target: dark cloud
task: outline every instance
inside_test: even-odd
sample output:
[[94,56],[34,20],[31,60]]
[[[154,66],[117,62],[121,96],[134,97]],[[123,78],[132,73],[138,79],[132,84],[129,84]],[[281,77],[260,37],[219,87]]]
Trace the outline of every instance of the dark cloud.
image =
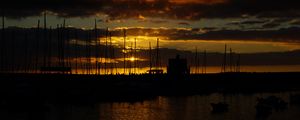
[[270,20],[254,20],[250,21],[251,20],[247,21],[244,21],[239,24],[249,25],[258,24],[262,24],[267,22]]
[[269,22],[269,20],[248,20],[244,21],[233,21],[227,24],[228,25],[237,25],[241,26],[246,25],[250,25],[263,24],[267,22]]
[[[289,28],[276,29],[262,30],[249,30],[245,31],[241,30],[230,30],[214,28],[196,28],[190,29],[160,28],[127,28],[126,31],[127,36],[141,36],[162,37],[167,38],[171,40],[227,40],[260,41],[266,41],[293,42],[300,43],[300,37],[299,30],[300,32],[300,27],[291,27]],[[77,38],[85,40],[88,34],[91,34],[91,37],[95,37],[93,30],[85,30],[73,28],[68,28],[70,32],[69,38],[74,39],[72,38]],[[112,36],[116,36],[123,37],[123,29],[113,29],[109,31],[114,35]],[[8,28],[7,31],[17,31],[20,33],[26,33],[27,29],[21,28]],[[100,33],[98,37],[105,37],[106,29],[98,29],[99,33]],[[28,34],[28,36],[34,38],[35,36],[34,32],[34,28],[29,29],[32,34]],[[21,39],[25,37],[21,35],[15,36]],[[57,38],[57,36],[53,36],[52,38]],[[9,36],[12,32],[8,32]]]
[[179,25],[189,26],[190,24],[187,22],[178,22],[178,26]]
[[12,18],[16,18],[40,15],[44,10],[50,11],[55,14],[62,17],[84,17],[99,14],[107,14],[112,19],[137,18],[140,14],[146,17],[153,17],[177,19],[196,20],[203,18],[217,18],[240,17],[247,15],[261,17],[299,17],[300,13],[299,0],[229,0],[189,0],[185,1],[181,0],[23,0],[25,1],[17,0],[5,0],[1,5],[2,10],[4,10],[6,16]]
[[158,20],[148,19],[144,19],[146,20],[141,20],[138,22],[148,22],[156,24],[160,24],[167,23],[169,22],[166,20]]
[[100,19],[98,20],[96,21],[98,22],[106,22],[104,20]]
[[[127,34],[130,35],[135,36],[144,35],[157,37],[164,36],[162,37],[167,37],[171,40],[233,40],[254,41],[269,41],[290,42],[300,42],[300,34],[298,34],[300,30],[300,28],[298,27],[291,27],[289,28],[275,29],[263,30],[265,29],[260,30],[254,29],[256,30],[246,30],[248,31],[240,30],[230,30],[214,28],[204,28],[182,29],[164,29],[142,28],[131,28],[127,29]],[[113,33],[118,36],[122,36],[122,31],[120,30],[114,30]]]
[[265,28],[273,28],[277,27],[281,25],[280,23],[272,22],[268,23],[267,23],[263,25],[262,26],[263,30]]
[[214,27],[203,27],[205,28],[201,28],[201,30],[206,31],[211,31],[218,30],[218,28]]
[[[295,27],[276,29],[267,29],[269,30],[261,29],[239,30],[229,30],[225,29],[213,28],[207,27],[209,28],[204,28],[182,29],[178,29],[168,28],[170,29],[162,28],[128,28],[127,27],[126,32],[128,36],[143,36],[162,37],[166,37],[170,39],[171,40],[233,40],[254,41],[259,41],[290,42],[295,42],[299,43],[300,41],[300,35],[299,33],[300,29],[299,27]],[[111,31],[114,36],[118,36],[122,37],[123,35],[123,29],[115,29]]]
[[[264,29],[275,28],[280,26],[284,23],[295,21],[294,18],[284,18],[286,17],[281,18],[277,17],[278,18],[273,18],[265,19],[267,18],[261,19],[250,20],[242,21],[233,21],[227,24],[228,25],[236,25],[241,27],[242,28],[247,27],[248,30],[253,29]],[[292,23],[291,25],[293,25]],[[254,26],[255,25],[257,26]]]
[[290,21],[290,24],[293,25],[300,25],[300,19],[297,19]]
[[228,25],[241,25],[241,21],[232,21],[228,23],[226,24]]
[[[296,27],[290,27],[292,28],[287,28],[276,30],[250,30],[246,31],[238,30],[224,30],[212,31],[201,34],[194,34],[189,37],[193,37],[196,39],[215,40],[242,40],[246,41],[249,40],[253,40],[272,41],[295,42],[300,42],[300,35],[296,33],[300,32],[300,28]],[[180,33],[177,37],[177,38],[182,39],[188,37],[181,34]]]
[[273,28],[275,28],[281,26],[281,24],[285,23],[294,19],[290,18],[276,18],[274,19],[268,20],[265,22],[266,23],[262,25],[260,29]]
[[276,18],[278,19],[273,19],[272,22],[279,23],[284,23],[292,20],[292,18]]
[[156,23],[156,24],[167,23],[169,21],[163,20],[149,20],[149,22]]

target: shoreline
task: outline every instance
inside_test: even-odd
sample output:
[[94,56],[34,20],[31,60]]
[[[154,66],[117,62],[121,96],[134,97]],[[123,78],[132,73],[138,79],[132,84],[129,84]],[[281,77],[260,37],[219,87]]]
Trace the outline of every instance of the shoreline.
[[[160,96],[180,96],[203,95],[218,92],[226,94],[234,94],[238,93],[243,94],[250,94],[262,92],[300,91],[300,73],[296,72],[292,73],[230,73],[208,74],[203,74],[171,77],[166,74],[156,75],[143,74],[143,75],[83,75],[59,74],[0,74],[1,82],[0,80],[1,93],[4,100],[13,101],[26,99],[29,101],[49,101],[57,103],[74,102],[84,103],[88,102],[123,101],[141,101],[145,99],[151,99]],[[189,80],[178,80],[180,78]],[[170,80],[176,78],[177,80]]]

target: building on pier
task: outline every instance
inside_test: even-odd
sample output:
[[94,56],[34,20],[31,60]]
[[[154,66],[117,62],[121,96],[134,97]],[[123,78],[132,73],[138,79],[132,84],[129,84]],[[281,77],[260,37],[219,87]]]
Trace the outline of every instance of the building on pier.
[[190,70],[187,64],[187,59],[182,58],[181,59],[179,55],[177,55],[176,58],[169,59],[168,64],[167,70],[167,74],[171,76],[181,76],[188,75],[190,72]]

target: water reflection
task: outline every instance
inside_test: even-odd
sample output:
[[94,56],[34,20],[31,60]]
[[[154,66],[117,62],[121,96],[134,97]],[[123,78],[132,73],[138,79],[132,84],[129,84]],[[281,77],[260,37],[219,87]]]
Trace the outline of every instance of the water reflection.
[[[127,119],[134,120],[141,120],[139,119],[148,120],[187,120],[216,120],[220,119],[225,120],[242,120],[240,119],[248,120],[261,119],[256,117],[256,111],[255,106],[257,103],[257,98],[265,98],[269,96],[275,96],[279,97],[283,100],[288,102],[290,95],[296,93],[262,93],[251,95],[243,95],[239,94],[231,95],[226,95],[217,93],[213,93],[215,94],[201,96],[179,97],[159,97],[152,101],[146,101],[138,103],[103,103],[99,104],[100,119],[113,120]],[[267,118],[270,119],[280,120],[285,119],[297,119],[300,115],[296,113],[300,113],[300,108],[290,105],[289,104],[288,109],[281,111],[272,111],[272,114]],[[228,103],[229,107],[229,111],[219,114],[212,114],[212,107],[209,103],[217,103],[222,102]]]
[[[25,104],[18,104],[18,103],[11,105],[1,103],[0,119],[27,120],[100,120],[253,120],[257,119],[288,120],[297,120],[300,116],[300,107],[290,103],[290,96],[297,94],[300,94],[300,92],[279,92],[277,93],[261,93],[245,95],[246,94],[227,94],[215,93],[208,95],[187,96],[177,97],[168,97],[160,96],[155,99],[132,103],[128,102],[115,102],[95,103],[73,104],[71,102],[66,104],[41,103],[29,102]],[[257,117],[255,106],[258,104],[257,98],[266,98],[270,96],[275,96],[288,103],[287,108],[279,111],[273,110],[271,114],[265,118]],[[218,103],[223,102],[228,104],[228,111],[216,114],[212,112],[212,108],[211,103]]]

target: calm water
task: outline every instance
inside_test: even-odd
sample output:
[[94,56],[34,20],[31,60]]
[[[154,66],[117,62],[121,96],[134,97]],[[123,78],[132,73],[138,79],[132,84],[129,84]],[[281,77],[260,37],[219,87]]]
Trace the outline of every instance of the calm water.
[[[159,97],[152,101],[146,101],[138,103],[107,103],[98,105],[99,115],[99,119],[112,120],[128,119],[129,120],[173,120],[252,120],[256,119],[256,111],[255,106],[257,103],[257,97],[267,97],[273,95],[281,98],[288,103],[289,99],[289,96],[294,93],[275,93],[271,94],[265,93],[250,95],[224,95],[215,93],[210,95],[204,96],[177,97]],[[268,117],[268,119],[281,120],[298,120],[300,116],[300,107],[289,105],[288,109],[279,112],[275,111]],[[220,113],[216,114],[211,112],[212,110],[210,103],[217,103],[220,102],[226,102],[229,106],[229,111],[224,113]]]
[[[208,95],[203,95],[179,97],[163,97],[161,96],[151,100],[146,100],[142,102],[131,103],[127,102],[112,102],[92,104],[52,104],[49,103],[44,105],[43,110],[35,106],[35,110],[28,111],[24,110],[15,110],[15,112],[7,112],[1,111],[1,118],[19,120],[30,120],[34,119],[41,120],[253,120],[257,119],[255,106],[257,103],[257,98],[260,97],[277,96],[289,103],[289,99],[291,95],[300,93],[300,92],[283,92],[281,93],[263,93],[244,95],[241,94],[227,95],[216,93]],[[300,116],[300,107],[288,104],[287,109],[280,111],[273,110],[271,115],[266,119],[275,120],[299,120]],[[212,113],[211,103],[217,103],[219,102],[225,102],[229,105],[228,112],[220,113]]]

